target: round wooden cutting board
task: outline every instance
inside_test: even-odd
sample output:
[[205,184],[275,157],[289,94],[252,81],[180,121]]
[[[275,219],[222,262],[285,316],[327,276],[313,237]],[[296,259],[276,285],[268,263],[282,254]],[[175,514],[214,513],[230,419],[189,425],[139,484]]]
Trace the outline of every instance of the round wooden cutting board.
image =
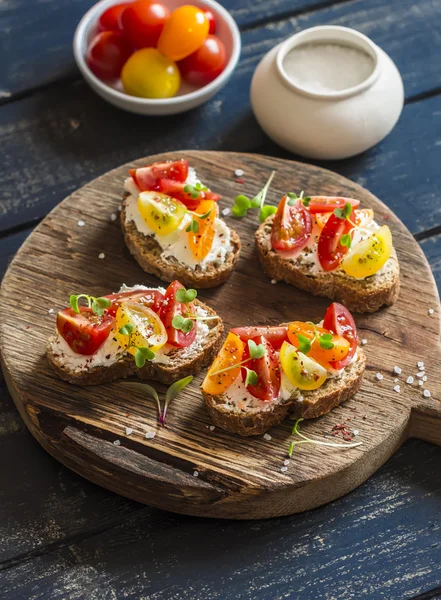
[[[27,426],[43,447],[65,465],[94,482],[127,497],[168,510],[192,515],[242,519],[256,519],[290,514],[316,507],[352,490],[376,471],[410,435],[441,445],[440,303],[432,274],[423,253],[406,228],[384,204],[360,186],[330,171],[299,163],[247,154],[190,151],[148,157],[115,169],[78,190],[54,209],[29,237],[15,257],[3,281],[0,296],[0,347],[6,383]],[[270,431],[270,436],[244,439],[212,427],[199,389],[202,373],[171,403],[165,428],[157,424],[155,404],[142,392],[130,390],[119,383],[80,388],[58,380],[45,358],[46,339],[54,332],[56,312],[67,305],[70,293],[88,293],[97,296],[118,290],[122,283],[164,285],[142,271],[125,247],[118,220],[113,220],[121,200],[127,169],[154,161],[186,157],[204,182],[223,195],[220,208],[230,207],[238,192],[252,197],[263,186],[272,170],[277,172],[267,198],[275,205],[286,191],[358,197],[363,205],[375,208],[377,222],[391,226],[401,266],[401,293],[395,305],[371,315],[355,315],[368,360],[363,386],[358,395],[319,420],[301,423],[303,432],[322,441],[335,425],[345,422],[362,446],[343,450],[306,444],[297,446],[286,470],[282,470],[292,436],[290,419]],[[292,320],[321,320],[330,301],[311,296],[283,283],[272,284],[260,269],[254,248],[253,234],[258,224],[256,213],[239,220],[226,216],[226,222],[240,233],[243,248],[240,261],[230,280],[219,288],[200,292],[199,296],[223,317],[226,327],[253,324],[275,324]],[[427,379],[423,386],[404,383],[408,375],[416,375],[417,361],[424,360]],[[235,182],[237,168],[244,169],[244,185]],[[403,370],[400,376],[393,373],[395,364]],[[155,431],[155,438],[146,440],[145,433]],[[433,396],[425,398],[422,393],[427,387]],[[154,384],[162,395],[166,388]],[[383,374],[383,380],[376,379],[377,371]]]

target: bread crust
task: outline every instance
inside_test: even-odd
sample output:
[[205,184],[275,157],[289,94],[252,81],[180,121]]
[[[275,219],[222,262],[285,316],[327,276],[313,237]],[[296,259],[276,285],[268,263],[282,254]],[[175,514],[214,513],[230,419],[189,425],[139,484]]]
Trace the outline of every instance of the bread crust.
[[[186,376],[198,373],[203,368],[212,362],[220,349],[224,328],[220,317],[218,321],[213,320],[207,321],[210,331],[202,348],[189,357],[182,358],[184,349],[175,348],[170,354],[171,360],[168,364],[148,362],[141,368],[136,367],[133,356],[126,356],[110,366],[97,366],[86,370],[76,371],[63,364],[59,356],[54,354],[52,347],[55,336],[49,338],[46,351],[47,357],[51,366],[60,378],[73,384],[82,386],[97,385],[135,376],[142,380],[152,380],[170,384]],[[200,301],[196,300],[193,302],[212,316],[216,316],[216,312]]]
[[257,252],[264,271],[268,276],[277,281],[283,281],[317,296],[323,296],[342,303],[351,311],[363,313],[375,312],[384,305],[392,305],[397,299],[400,287],[399,266],[395,250],[393,249],[385,271],[362,280],[358,280],[348,276],[342,271],[322,272],[318,274],[311,273],[311,266],[298,264],[284,258],[271,247],[270,236],[274,215],[271,215],[256,231],[255,238]]
[[303,418],[307,419],[316,418],[325,414],[357,393],[362,383],[366,362],[365,354],[359,346],[356,360],[348,366],[340,377],[328,379],[319,389],[312,391],[302,391],[300,395],[304,398],[301,402],[297,400],[298,395],[275,405],[268,411],[251,410],[253,411],[227,410],[224,405],[225,401],[225,395],[215,396],[206,393],[202,390],[208,412],[214,424],[219,427],[232,433],[245,437],[261,435],[290,415],[296,418]]
[[126,202],[129,194],[125,193],[123,199],[120,217],[122,230],[124,235],[125,242],[130,252],[144,271],[154,275],[163,281],[170,282],[177,279],[186,287],[194,287],[200,289],[212,288],[222,284],[230,277],[237,263],[240,253],[241,243],[238,234],[230,227],[231,237],[231,242],[233,249],[226,257],[225,262],[220,266],[209,265],[207,269],[191,268],[180,263],[172,257],[163,258],[161,247],[153,236],[147,236],[139,232],[135,224],[131,221],[126,221]]

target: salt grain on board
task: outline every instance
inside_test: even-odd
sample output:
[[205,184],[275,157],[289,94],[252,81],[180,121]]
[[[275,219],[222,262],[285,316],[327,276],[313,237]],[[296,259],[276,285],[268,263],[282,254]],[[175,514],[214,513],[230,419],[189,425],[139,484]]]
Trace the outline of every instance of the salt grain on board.
[[414,382],[414,378],[412,376],[408,376],[406,380],[407,385],[408,384],[412,384]]
[[424,389],[423,394],[424,397],[429,397],[431,396],[431,392],[427,389]]
[[112,213],[110,217],[111,221],[115,221],[117,219],[117,215],[114,213]]
[[401,374],[402,370],[400,367],[396,366],[394,366],[394,373],[398,374],[399,375]]
[[113,444],[116,446],[120,446],[121,442],[119,439],[115,439],[117,440],[114,440]]
[[397,386],[393,386],[395,387],[393,388],[395,392],[400,393],[400,385],[395,385]]
[[241,169],[236,169],[235,172],[235,176],[238,177],[242,177],[244,175],[244,171]]
[[83,220],[79,220],[77,224],[79,227],[83,227],[85,226],[85,222]]
[[382,374],[378,372],[377,374],[376,372],[376,377],[378,380],[382,380],[383,379],[383,375]]
[[264,439],[267,441],[271,441],[272,437],[267,433],[266,432],[263,436],[263,440]]
[[361,341],[361,345],[366,345],[368,342],[368,340],[366,339],[362,339]]
[[222,211],[222,215],[225,216],[229,215],[231,211],[230,210],[229,208],[224,208]]
[[152,439],[156,436],[156,432],[152,431],[148,431],[150,432],[146,432],[145,437],[147,439]]
[[105,258],[105,254],[104,253],[100,253],[98,256],[99,259],[103,259]]
[[194,478],[195,477],[198,477],[199,475],[199,473],[196,469],[193,473]]
[[126,435],[129,436],[133,433],[133,429],[129,427],[126,427],[125,430]]

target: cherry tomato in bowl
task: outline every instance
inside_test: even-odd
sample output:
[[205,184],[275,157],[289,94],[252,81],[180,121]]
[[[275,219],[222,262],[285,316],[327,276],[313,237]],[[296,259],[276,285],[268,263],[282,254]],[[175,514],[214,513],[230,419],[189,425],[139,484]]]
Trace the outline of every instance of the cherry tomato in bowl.
[[179,7],[173,11],[165,24],[158,41],[157,47],[159,51],[174,61],[178,61],[183,59],[197,50],[202,44],[208,35],[210,26],[208,20],[204,11],[194,6],[186,5]]
[[118,78],[124,65],[132,53],[132,49],[122,35],[123,34],[113,31],[104,31],[96,35],[92,40],[87,50],[86,57],[86,61],[89,68],[99,79],[106,80],[112,80]]
[[129,4],[130,3],[122,3],[110,7],[102,14],[98,20],[97,28],[97,32],[108,31],[122,31],[121,16],[124,11]]
[[122,68],[121,79],[125,92],[130,95],[145,98],[170,98],[176,95],[179,88],[181,79],[177,64],[162,54],[155,48],[144,48],[133,53]]
[[183,79],[190,84],[197,86],[202,86],[207,84],[216,79],[225,68],[227,61],[226,51],[224,45],[220,39],[214,35],[208,35],[200,47],[193,53],[180,61],[178,65]]
[[212,11],[210,10],[205,10],[205,15],[209,22],[209,34],[215,34],[216,32],[216,22],[215,17]]
[[121,15],[121,26],[128,41],[136,48],[155,47],[162,32],[164,25],[170,14],[169,9],[163,4],[154,0],[137,0],[128,5]]

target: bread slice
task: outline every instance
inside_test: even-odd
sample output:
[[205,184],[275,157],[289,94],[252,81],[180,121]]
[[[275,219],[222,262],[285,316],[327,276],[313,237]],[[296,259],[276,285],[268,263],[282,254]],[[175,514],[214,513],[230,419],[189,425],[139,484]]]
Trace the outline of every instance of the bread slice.
[[121,225],[127,247],[144,271],[154,275],[164,281],[169,282],[177,279],[185,286],[199,289],[215,287],[222,284],[229,278],[235,267],[239,257],[241,245],[239,235],[230,228],[233,251],[228,254],[225,261],[221,266],[212,264],[203,270],[198,264],[193,268],[178,262],[174,257],[163,258],[162,254],[163,250],[153,236],[147,236],[138,231],[134,222],[130,221],[126,222],[126,200],[129,194],[125,193],[123,200],[121,214]]
[[[220,349],[224,328],[221,319],[205,321],[210,330],[202,346],[196,345],[193,350],[191,345],[187,348],[175,348],[167,355],[171,359],[166,363],[146,362],[143,368],[137,368],[133,356],[127,355],[109,366],[97,366],[84,370],[75,370],[66,366],[59,356],[54,353],[54,343],[57,337],[53,336],[48,340],[47,349],[47,357],[50,364],[59,377],[73,384],[84,386],[106,383],[119,379],[124,379],[131,376],[136,376],[142,380],[152,380],[170,384],[184,377],[198,373],[201,369],[211,364]],[[215,312],[205,304],[196,299],[193,304],[202,308],[211,316],[216,316]]]
[[266,403],[265,409],[253,407],[248,407],[242,410],[235,406],[227,406],[226,401],[226,395],[213,396],[202,391],[210,417],[215,425],[232,433],[244,436],[260,435],[272,427],[278,424],[289,415],[297,418],[302,417],[306,419],[316,418],[325,414],[357,393],[361,385],[366,362],[366,358],[362,349],[358,348],[356,360],[346,367],[341,375],[327,379],[321,387],[313,391],[307,391],[297,390],[295,395],[287,400]]
[[341,270],[328,272],[324,271],[317,273],[312,272],[312,265],[299,263],[285,258],[272,248],[270,238],[274,215],[271,215],[257,230],[255,236],[257,252],[264,271],[268,276],[277,281],[283,281],[317,296],[323,296],[342,303],[350,310],[356,312],[375,312],[384,305],[392,305],[397,299],[400,287],[399,270],[399,265],[395,250],[393,248],[390,258],[380,272],[365,279],[359,280],[349,276]]

